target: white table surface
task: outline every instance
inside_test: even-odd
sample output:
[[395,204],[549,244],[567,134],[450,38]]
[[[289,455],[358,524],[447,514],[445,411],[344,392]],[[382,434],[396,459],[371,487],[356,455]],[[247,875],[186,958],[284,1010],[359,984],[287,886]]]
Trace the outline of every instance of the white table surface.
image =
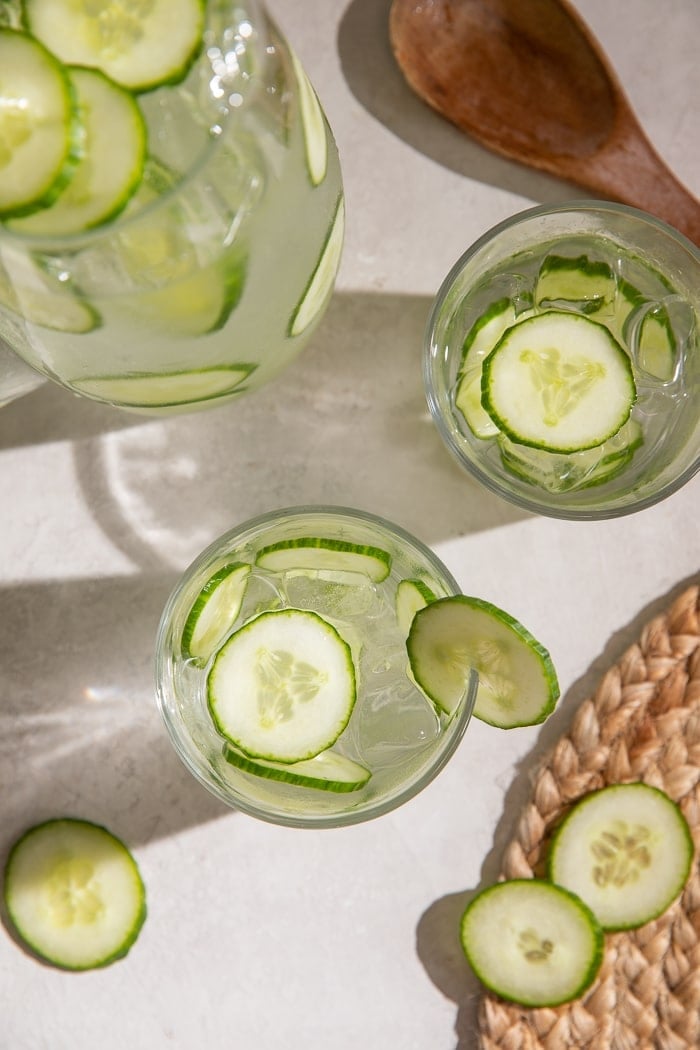
[[[305,63],[335,130],[345,175],[348,221],[346,245],[336,295],[309,349],[276,383],[246,401],[214,412],[159,421],[121,414],[46,386],[0,412],[0,860],[21,830],[48,817],[71,814],[104,823],[133,848],[147,886],[149,916],[128,958],[102,971],[67,974],[36,963],[0,927],[0,1050],[472,1050],[476,987],[460,954],[456,925],[469,894],[493,878],[538,756],[566,729],[575,709],[640,630],[700,570],[700,477],[659,506],[609,523],[575,524],[530,516],[482,490],[454,466],[427,417],[419,370],[421,335],[432,295],[459,254],[492,224],[535,203],[582,195],[571,187],[492,156],[429,112],[408,90],[393,64],[386,39],[388,0],[271,0],[271,8]],[[152,693],[152,646],[160,609],[178,573],[204,545],[234,523],[269,509],[308,501],[354,505],[398,521],[436,549],[465,589],[509,609],[551,648],[564,692],[558,711],[543,728],[505,733],[474,722],[450,765],[420,797],[384,818],[348,830],[307,832],[274,827],[227,809],[190,778],[165,737]],[[617,6],[606,0],[578,0],[577,6],[603,42],[655,146],[690,188],[700,193],[700,68],[697,62],[698,0],[636,0]]]

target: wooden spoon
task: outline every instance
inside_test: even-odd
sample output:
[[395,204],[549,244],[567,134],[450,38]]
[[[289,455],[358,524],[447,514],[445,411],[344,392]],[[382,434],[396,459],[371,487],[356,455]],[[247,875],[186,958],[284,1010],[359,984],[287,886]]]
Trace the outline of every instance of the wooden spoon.
[[700,203],[681,185],[647,139],[616,76],[595,38],[567,0],[393,0],[389,24],[391,44],[400,69],[415,92],[438,112],[492,150],[580,185],[600,196],[626,203],[658,216],[700,245]]

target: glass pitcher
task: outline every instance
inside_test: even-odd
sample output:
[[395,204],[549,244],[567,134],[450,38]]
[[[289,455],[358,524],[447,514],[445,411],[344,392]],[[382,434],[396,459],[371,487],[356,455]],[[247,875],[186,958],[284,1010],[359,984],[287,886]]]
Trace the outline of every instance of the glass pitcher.
[[[259,0],[211,0],[203,6],[202,44],[184,79],[134,94],[146,124],[147,146],[142,175],[136,189],[115,218],[82,232],[48,233],[51,207],[0,223],[0,335],[32,368],[78,394],[130,410],[157,413],[187,411],[232,400],[274,378],[304,346],[328,305],[340,260],[344,226],[342,182],[336,146],[321,107],[301,65]],[[92,9],[128,8],[105,0]]]

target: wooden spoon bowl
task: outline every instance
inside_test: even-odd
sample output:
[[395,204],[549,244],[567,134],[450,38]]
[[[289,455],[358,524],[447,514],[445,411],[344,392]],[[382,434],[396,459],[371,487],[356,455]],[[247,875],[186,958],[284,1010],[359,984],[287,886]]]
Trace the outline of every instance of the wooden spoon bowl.
[[696,244],[700,244],[700,202],[681,185],[646,137],[618,80],[596,39],[567,0],[418,0],[393,0],[388,27],[395,58],[411,88],[431,107],[493,151],[578,184],[596,194],[645,210],[677,228]]

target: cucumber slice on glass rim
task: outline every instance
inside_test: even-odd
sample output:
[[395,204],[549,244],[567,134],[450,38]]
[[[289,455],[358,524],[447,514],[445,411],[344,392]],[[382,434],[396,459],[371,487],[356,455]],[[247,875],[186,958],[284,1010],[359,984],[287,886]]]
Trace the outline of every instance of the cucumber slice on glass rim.
[[294,72],[298,85],[300,114],[307,169],[312,186],[318,186],[324,180],[327,170],[328,154],[325,119],[316,93],[306,73],[293,50],[291,55]]
[[71,180],[82,151],[82,130],[73,86],[65,68],[41,43],[23,31],[0,27],[0,220],[24,215],[49,206]]
[[629,417],[636,398],[636,390],[630,358],[606,327],[583,316],[559,311],[550,311],[528,318],[508,329],[484,361],[482,380],[482,404],[500,430],[515,442],[555,452],[572,452],[600,445],[618,431]]
[[25,217],[9,221],[10,228],[21,233],[50,236],[59,236],[76,233],[98,226],[114,218],[125,206],[139,185],[144,169],[147,136],[144,118],[134,97],[99,71],[85,68],[66,67],[75,92],[84,128],[84,151],[70,181],[50,206]]
[[186,619],[182,634],[182,645],[185,655],[205,663],[214,652],[233,625],[240,611],[252,566],[246,563],[234,562],[220,568],[207,582],[196,599]]
[[30,829],[13,846],[5,868],[4,897],[9,916],[19,936],[38,956],[64,969],[83,970],[105,966],[126,955],[138,936],[146,916],[145,888],[135,861],[124,844],[103,827],[84,820],[64,818],[47,821]]
[[575,895],[562,887],[541,880],[529,879],[513,879],[490,886],[473,898],[463,914],[461,925],[461,942],[469,964],[485,986],[504,999],[529,1007],[553,1007],[578,998],[591,986],[599,971],[604,951],[604,934],[592,911]]
[[622,930],[635,928],[660,916],[681,892],[687,880],[693,859],[694,847],[691,831],[678,805],[663,791],[643,783],[614,784],[586,795],[573,806],[554,834],[548,858],[548,874],[552,881],[569,889],[586,902],[605,930]]
[[74,380],[71,385],[85,395],[110,403],[114,402],[125,408],[144,409],[210,401],[236,393],[256,366],[243,364],[215,366],[205,369],[167,373],[134,373],[124,376],[98,376]]
[[401,580],[397,586],[395,600],[396,617],[400,630],[408,635],[414,617],[417,612],[431,602],[436,600],[436,596],[427,584],[423,580],[406,578]]
[[24,0],[25,17],[29,30],[66,64],[99,68],[116,82],[135,92],[147,91],[162,85],[176,83],[183,79],[200,50],[205,17],[205,0],[150,0],[142,4],[92,3],[87,0]]
[[295,337],[303,333],[319,318],[326,306],[333,289],[342,253],[345,224],[345,209],[344,198],[340,196],[324,245],[310,280],[289,322],[289,336]]
[[356,698],[355,670],[350,648],[333,625],[314,612],[288,608],[261,613],[231,634],[217,654],[207,677],[207,700],[211,716],[219,733],[229,742],[249,756],[275,762],[296,762],[312,758],[333,745],[349,721]]
[[548,652],[518,620],[485,600],[460,594],[436,600],[416,613],[406,642],[411,672],[416,682],[437,707],[449,714],[455,709],[465,692],[471,671],[477,671],[479,682],[473,713],[475,717],[494,726],[506,729],[542,723],[553,710],[560,693],[557,676]]
[[377,584],[387,578],[391,569],[392,559],[389,553],[377,547],[321,537],[302,537],[291,540],[278,542],[262,547],[257,554],[256,563],[259,567],[276,572],[316,572],[361,573]]
[[360,789],[366,785],[371,776],[370,770],[345,756],[331,750],[324,751],[309,759],[290,763],[274,762],[248,756],[229,745],[224,745],[224,756],[228,762],[244,772],[261,777],[302,787],[339,793],[349,793]]

